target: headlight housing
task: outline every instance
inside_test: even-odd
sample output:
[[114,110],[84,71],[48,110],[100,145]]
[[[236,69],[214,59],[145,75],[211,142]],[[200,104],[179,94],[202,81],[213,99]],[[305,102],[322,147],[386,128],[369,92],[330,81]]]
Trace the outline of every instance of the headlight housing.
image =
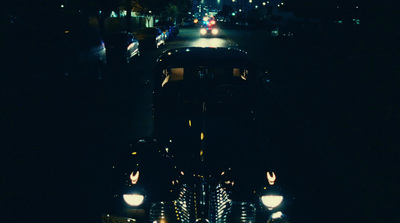
[[140,194],[123,194],[123,198],[126,203],[131,206],[135,206],[134,207],[138,206],[142,204],[144,200],[144,196]]
[[271,209],[275,208],[281,204],[283,200],[283,196],[279,195],[265,195],[261,197],[261,201],[269,210],[273,210]]

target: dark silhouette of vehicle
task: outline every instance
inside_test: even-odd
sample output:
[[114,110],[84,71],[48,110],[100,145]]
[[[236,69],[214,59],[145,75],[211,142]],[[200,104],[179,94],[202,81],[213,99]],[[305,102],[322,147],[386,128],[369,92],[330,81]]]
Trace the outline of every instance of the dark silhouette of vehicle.
[[106,39],[107,56],[108,63],[113,64],[119,64],[124,63],[126,64],[131,63],[134,58],[140,56],[139,41],[132,33],[128,32],[119,32],[110,34]]
[[131,144],[113,165],[109,180],[108,212],[103,215],[103,221],[126,221],[134,219],[139,222],[273,222],[287,222],[287,211],[292,199],[284,193],[274,170],[270,169],[265,157],[256,155],[260,152],[255,128],[255,118],[254,95],[257,84],[257,76],[246,53],[240,50],[224,48],[199,48],[191,47],[167,50],[159,57],[155,68],[154,99],[155,130],[152,137],[141,139]]
[[163,33],[161,29],[159,28],[153,27],[149,28],[144,28],[139,30],[136,34],[137,39],[138,39],[141,46],[149,48],[157,48],[161,45],[165,45],[165,41],[166,41]]
[[62,72],[66,77],[79,78],[95,78],[100,79],[104,78],[104,71],[107,61],[105,44],[102,38],[95,30],[89,29],[83,29],[75,30],[65,30],[61,38],[59,47],[61,54],[59,55],[55,55],[55,57],[60,57],[60,61],[56,62],[61,64],[60,69],[61,67]]

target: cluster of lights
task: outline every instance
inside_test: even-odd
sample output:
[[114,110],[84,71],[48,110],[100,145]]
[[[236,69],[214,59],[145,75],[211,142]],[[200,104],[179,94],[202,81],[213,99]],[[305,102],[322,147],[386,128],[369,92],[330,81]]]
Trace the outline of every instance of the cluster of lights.
[[212,194],[211,192],[211,201],[210,203],[212,207],[212,210],[214,210],[214,213],[210,213],[211,215],[211,221],[219,223],[220,222],[226,222],[228,213],[231,206],[232,200],[228,199],[228,195],[226,191],[220,186],[222,185],[218,185],[216,189]]

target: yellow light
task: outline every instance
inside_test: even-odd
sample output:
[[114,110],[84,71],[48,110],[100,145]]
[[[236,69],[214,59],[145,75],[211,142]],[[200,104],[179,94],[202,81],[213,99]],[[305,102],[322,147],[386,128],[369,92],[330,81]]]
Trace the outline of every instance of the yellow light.
[[66,34],[70,32],[68,31],[67,29],[65,32]]
[[189,125],[191,128],[192,124],[191,120],[187,121],[189,122]]
[[200,156],[203,156],[203,150],[200,150]]
[[273,171],[271,175],[270,172],[267,172],[267,176],[268,182],[270,185],[274,185],[274,184],[276,180],[276,176],[274,172]]
[[202,28],[200,31],[201,34],[204,35],[208,32],[207,31],[205,28]]
[[130,179],[132,183],[132,184],[136,184],[138,182],[139,176],[139,171],[135,172],[137,173],[135,175],[133,170],[130,176]]
[[198,23],[198,19],[194,19],[194,23]]
[[204,134],[205,133],[201,132],[201,137],[200,135],[201,140],[204,140]]
[[132,155],[136,155],[138,153],[136,152],[132,152]]

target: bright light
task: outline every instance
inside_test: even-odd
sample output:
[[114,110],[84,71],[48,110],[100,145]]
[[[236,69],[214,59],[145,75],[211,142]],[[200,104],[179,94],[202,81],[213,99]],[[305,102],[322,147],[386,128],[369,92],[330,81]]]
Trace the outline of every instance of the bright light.
[[139,171],[136,172],[136,174],[134,174],[134,171],[133,171],[130,176],[130,181],[131,179],[132,184],[136,184],[138,182],[139,176]]
[[215,25],[216,23],[215,19],[214,21],[213,19],[210,23],[212,24],[210,25]]
[[282,218],[283,214],[281,211],[280,211],[273,213],[271,216],[272,219],[277,219]]
[[200,29],[200,33],[203,35],[204,35],[208,32],[207,31],[205,28],[201,28],[203,29]]
[[212,29],[212,33],[213,35],[217,35],[219,33],[218,29]]
[[276,176],[274,172],[273,171],[271,175],[270,172],[267,172],[267,178],[270,185],[274,185],[274,184],[276,180]]
[[265,6],[266,4],[266,2],[263,2],[262,5]]
[[194,19],[194,23],[198,23],[198,19]]
[[139,194],[124,194],[123,197],[124,200],[128,205],[133,206],[138,206],[142,204],[144,200],[144,196]]
[[264,195],[266,196],[262,196],[261,199],[262,203],[269,209],[272,209],[280,205],[283,200],[283,196],[277,195]]

